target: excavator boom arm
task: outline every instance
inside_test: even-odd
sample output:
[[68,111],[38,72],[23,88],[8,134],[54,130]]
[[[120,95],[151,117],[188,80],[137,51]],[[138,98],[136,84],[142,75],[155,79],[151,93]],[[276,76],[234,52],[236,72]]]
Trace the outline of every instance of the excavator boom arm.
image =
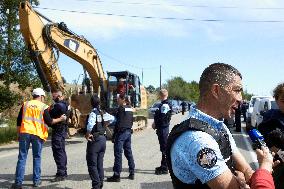
[[52,23],[44,24],[43,19],[40,14],[37,13],[28,2],[22,2],[19,9],[20,29],[22,33],[36,65],[37,70],[44,86],[45,85],[49,84],[51,89],[59,89],[64,90],[64,85],[57,61],[59,56],[59,51],[79,62],[86,70],[91,78],[94,91],[99,93],[101,89],[104,93],[106,91],[107,83],[105,74],[99,57],[95,48],[85,39],[77,35],[68,29],[64,23]]

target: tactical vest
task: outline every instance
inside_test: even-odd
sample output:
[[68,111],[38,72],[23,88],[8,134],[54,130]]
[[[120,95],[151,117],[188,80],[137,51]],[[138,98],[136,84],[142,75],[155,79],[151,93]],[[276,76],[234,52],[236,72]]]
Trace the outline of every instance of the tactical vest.
[[206,184],[202,184],[200,180],[196,180],[195,184],[188,184],[184,183],[181,181],[174,175],[171,162],[171,155],[170,157],[171,148],[177,138],[182,134],[187,131],[193,130],[194,131],[200,131],[205,132],[210,135],[215,139],[219,146],[222,155],[225,161],[227,160],[226,164],[233,173],[234,171],[234,164],[232,160],[232,151],[229,139],[229,136],[225,130],[217,131],[211,126],[208,124],[199,120],[192,118],[190,118],[175,126],[171,131],[168,138],[167,145],[166,156],[167,154],[167,161],[173,185],[175,189],[210,189],[208,185]]
[[48,136],[48,126],[45,124],[43,115],[45,110],[49,107],[45,104],[37,100],[30,100],[32,101],[25,102],[23,106],[22,122],[21,125],[20,129],[20,133],[26,133],[30,134],[35,135],[44,140],[44,142],[47,138]]
[[104,122],[103,117],[100,111],[101,110],[96,109],[92,111],[96,114],[96,123],[92,129],[91,133],[93,136],[104,135],[106,131],[106,129],[104,125]]
[[116,131],[119,132],[129,129],[131,129],[133,125],[133,110],[131,106],[129,105],[125,105],[123,106],[119,106],[116,118],[117,118]]
[[[170,125],[171,117],[172,107],[169,103],[168,100],[164,100],[164,102],[163,100],[159,106],[159,108],[155,111],[154,120],[155,124],[158,130],[159,127],[168,127]],[[170,108],[170,111],[167,112],[165,116],[161,113],[161,109],[163,105],[164,104],[168,104]]]

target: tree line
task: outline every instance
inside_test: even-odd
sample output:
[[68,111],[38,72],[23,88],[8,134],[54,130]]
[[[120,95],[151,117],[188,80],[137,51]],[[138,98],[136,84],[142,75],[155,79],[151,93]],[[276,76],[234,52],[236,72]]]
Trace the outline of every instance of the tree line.
[[[163,86],[163,88],[165,88],[168,90],[169,94],[169,98],[172,99],[180,100],[184,101],[192,101],[196,103],[198,100],[200,94],[199,93],[199,86],[198,82],[194,81],[189,81],[191,82],[185,81],[182,77],[178,76],[180,77],[174,77],[166,81],[166,82]],[[155,93],[159,91],[159,88],[155,88],[153,85],[149,85],[146,89],[149,93]],[[243,92],[243,99],[250,100],[250,99],[253,94],[248,93],[246,90],[244,91]]]

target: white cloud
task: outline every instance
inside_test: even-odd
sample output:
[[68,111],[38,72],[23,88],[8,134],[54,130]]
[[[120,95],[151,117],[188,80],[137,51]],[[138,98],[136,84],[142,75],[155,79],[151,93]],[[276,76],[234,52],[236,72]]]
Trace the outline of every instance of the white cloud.
[[[148,16],[159,17],[194,18],[198,20],[207,19],[217,19],[226,20],[227,23],[212,22],[188,21],[150,19],[132,18],[112,16],[107,16],[91,14],[82,14],[44,10],[39,10],[47,16],[58,22],[63,21],[67,24],[69,28],[80,34],[81,33],[87,36],[91,36],[95,39],[111,40],[118,37],[122,34],[128,33],[134,35],[143,33],[145,34],[149,33],[152,35],[161,35],[173,37],[189,37],[195,33],[193,32],[204,33],[209,40],[216,41],[226,40],[224,33],[227,31],[226,24],[230,24],[230,28],[238,27],[245,29],[246,25],[242,25],[238,22],[231,24],[230,21],[243,20],[284,20],[283,10],[274,10],[250,9],[253,7],[259,8],[268,7],[284,7],[284,3],[279,0],[252,0],[248,1],[230,0],[215,0],[185,1],[171,2],[159,0],[153,3],[160,5],[152,5],[153,1],[142,1],[142,4],[136,5],[130,3],[139,1],[124,0],[125,3],[114,3],[85,1],[65,0],[60,1],[52,0],[41,0],[40,6],[61,9],[74,10],[91,12],[121,14],[126,15]],[[233,9],[229,9],[215,8],[222,6],[234,6],[239,8]],[[196,5],[204,5],[208,8],[192,7]],[[265,26],[265,30],[273,30],[273,23],[269,29]],[[184,6],[171,6],[173,5],[186,5]],[[227,32],[228,36],[234,34]],[[272,32],[278,32],[276,30]]]

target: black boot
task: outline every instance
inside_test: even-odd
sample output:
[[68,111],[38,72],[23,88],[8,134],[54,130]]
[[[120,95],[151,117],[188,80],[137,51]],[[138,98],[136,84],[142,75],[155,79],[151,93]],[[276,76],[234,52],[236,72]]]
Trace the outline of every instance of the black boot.
[[62,176],[56,175],[56,177],[50,181],[53,182],[58,182],[63,181],[68,177],[66,176]]
[[114,175],[111,177],[107,178],[107,182],[120,182],[120,176]]
[[155,174],[157,175],[168,174],[168,169],[164,167],[157,167],[155,170]]
[[130,175],[129,173],[128,179],[133,180],[135,179],[133,178],[135,178],[133,173],[131,173]]

